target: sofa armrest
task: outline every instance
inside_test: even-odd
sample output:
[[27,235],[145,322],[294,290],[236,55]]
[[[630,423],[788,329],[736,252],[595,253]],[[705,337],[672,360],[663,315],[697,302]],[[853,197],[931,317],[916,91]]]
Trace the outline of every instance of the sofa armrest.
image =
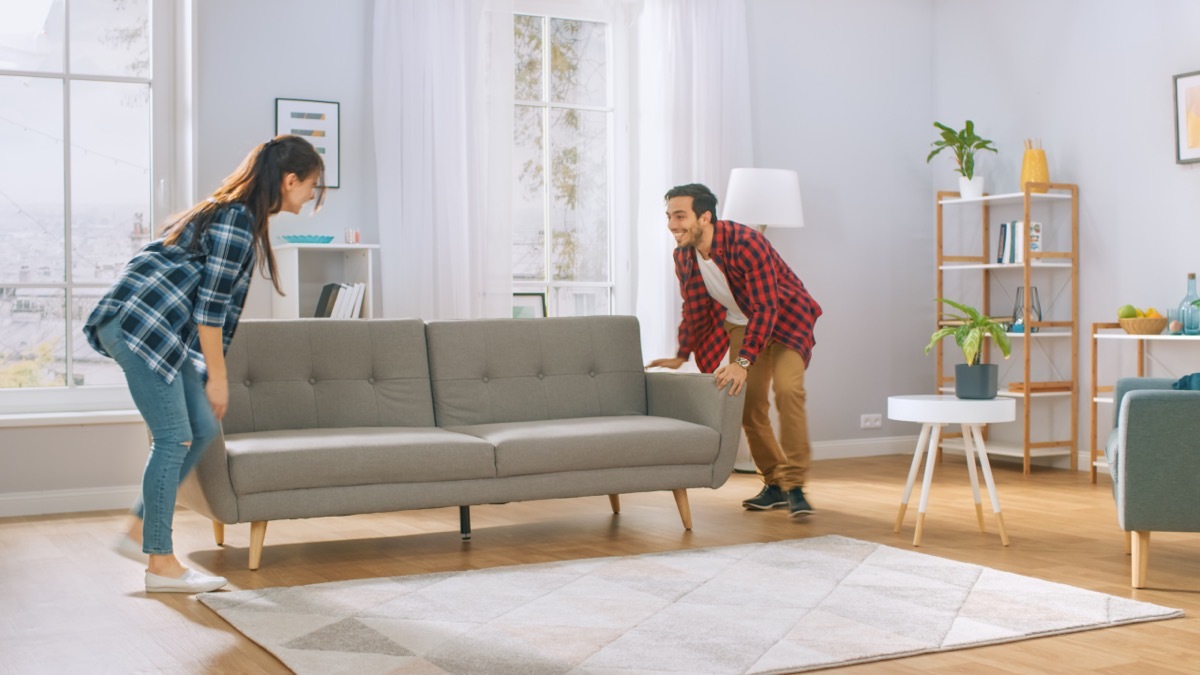
[[1172,390],[1171,385],[1176,381],[1168,378],[1127,377],[1118,379],[1114,387],[1113,406],[1112,410],[1114,411],[1112,427],[1117,429],[1118,421],[1118,413],[1121,408],[1122,402],[1126,394],[1132,391],[1153,390]]
[[648,415],[677,419],[709,427],[720,433],[720,448],[713,466],[713,488],[721,487],[732,472],[740,441],[742,413],[745,398],[744,391],[735,396],[729,396],[727,387],[721,391],[716,388],[713,375],[697,373],[681,373],[651,372],[646,374],[647,400]]
[[1200,395],[1200,391],[1168,390],[1131,390],[1124,396],[1119,412],[1115,484],[1118,515],[1121,527],[1128,531],[1200,531]]
[[224,435],[220,433],[204,453],[194,469],[181,486],[177,501],[188,508],[216,521],[226,524],[234,524],[240,522],[236,495],[233,490],[228,465],[228,460]]

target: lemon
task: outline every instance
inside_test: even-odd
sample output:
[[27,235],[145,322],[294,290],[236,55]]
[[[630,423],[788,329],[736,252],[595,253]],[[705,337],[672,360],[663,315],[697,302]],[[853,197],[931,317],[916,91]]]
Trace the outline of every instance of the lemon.
[[1138,315],[1138,309],[1131,305],[1127,304],[1120,307],[1117,312],[1118,318],[1136,318]]
[[1151,307],[1145,311],[1145,316],[1148,318],[1161,318],[1162,316],[1155,308]]

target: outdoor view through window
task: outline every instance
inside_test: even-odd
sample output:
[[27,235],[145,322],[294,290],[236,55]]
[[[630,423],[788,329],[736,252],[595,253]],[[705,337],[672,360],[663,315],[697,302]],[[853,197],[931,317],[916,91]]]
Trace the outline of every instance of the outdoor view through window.
[[514,17],[515,42],[513,244],[513,275],[515,292],[546,292],[549,314],[556,316],[611,314],[612,291],[610,179],[613,112],[610,102],[609,35],[608,24],[519,14]]
[[150,11],[146,0],[0,0],[0,155],[0,385],[0,389],[123,384],[118,366],[92,351],[80,332],[82,322],[134,252],[150,239],[154,223],[151,208],[151,96]]

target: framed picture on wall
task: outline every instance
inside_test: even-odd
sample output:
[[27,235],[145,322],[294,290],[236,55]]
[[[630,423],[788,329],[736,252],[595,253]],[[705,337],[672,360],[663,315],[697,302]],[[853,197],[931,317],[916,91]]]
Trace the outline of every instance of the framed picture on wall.
[[276,98],[276,134],[293,134],[301,136],[310,142],[322,156],[325,164],[325,177],[326,187],[337,189],[340,185],[340,104],[335,102],[295,99]]
[[1200,71],[1174,76],[1175,90],[1175,121],[1177,148],[1176,146],[1177,162],[1182,164],[1200,162]]
[[531,292],[527,293],[513,293],[513,318],[541,318],[547,316],[547,310],[546,297],[545,293],[539,292]]

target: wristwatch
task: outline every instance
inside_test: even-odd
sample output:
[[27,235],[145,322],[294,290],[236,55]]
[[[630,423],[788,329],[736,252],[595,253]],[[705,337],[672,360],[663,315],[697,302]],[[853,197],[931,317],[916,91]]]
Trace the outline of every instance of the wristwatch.
[[744,357],[738,357],[735,361],[735,363],[747,370],[751,365],[750,361]]

